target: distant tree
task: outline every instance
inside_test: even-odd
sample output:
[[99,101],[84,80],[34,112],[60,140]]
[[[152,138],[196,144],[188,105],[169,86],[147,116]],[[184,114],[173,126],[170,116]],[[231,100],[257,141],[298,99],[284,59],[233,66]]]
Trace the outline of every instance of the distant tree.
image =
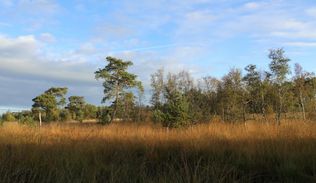
[[244,75],[243,80],[245,83],[246,92],[245,95],[245,100],[247,105],[248,111],[254,114],[255,113],[259,113],[260,109],[260,104],[261,100],[260,97],[261,90],[260,92],[261,86],[260,74],[256,69],[256,65],[249,64],[245,69],[247,72],[245,76]]
[[284,55],[285,51],[281,48],[282,49],[271,49],[268,57],[272,60],[269,66],[273,77],[273,82],[275,87],[276,95],[275,107],[276,117],[277,124],[280,124],[281,117],[281,113],[282,113],[284,109],[285,95],[287,91],[286,90],[286,86],[284,85],[286,80],[286,76],[290,73],[290,68],[288,62],[291,60]]
[[175,90],[171,90],[167,87],[165,92],[166,102],[162,108],[161,112],[162,120],[162,125],[166,127],[177,128],[189,125],[190,123],[189,109],[189,105],[186,99],[179,91]]
[[134,64],[130,61],[123,61],[123,60],[112,57],[107,57],[106,60],[108,63],[105,67],[95,72],[95,75],[96,79],[103,79],[104,95],[105,95],[102,101],[103,102],[105,102],[109,100],[112,100],[113,108],[111,119],[112,122],[115,117],[118,110],[118,106],[120,102],[121,104],[120,98],[120,94],[124,92],[128,89],[136,87],[137,88],[142,88],[142,86],[141,82],[137,80],[137,76],[133,74],[132,74],[127,71],[128,67],[132,66]]
[[128,93],[123,93],[122,96],[121,100],[123,105],[122,108],[123,106],[122,110],[124,115],[122,115],[122,118],[126,121],[130,121],[131,119],[132,113],[135,109],[136,104],[135,100],[136,98],[132,92],[126,92]]
[[69,102],[69,103],[67,107],[71,114],[72,114],[73,118],[74,119],[79,120],[77,121],[82,122],[84,118],[84,112],[85,102],[84,97],[80,96],[71,96],[68,98]]
[[182,93],[187,93],[194,88],[194,80],[189,72],[188,72],[184,70],[180,72],[174,77],[176,77],[176,81],[178,90],[179,91]]
[[162,69],[160,69],[151,75],[151,84],[152,92],[151,103],[153,106],[153,121],[159,123],[161,123],[163,119],[162,115],[163,115],[161,111],[162,107],[166,100],[164,94],[166,85],[164,79],[164,70]]
[[111,123],[111,109],[108,107],[98,107],[97,118],[99,123],[105,125]]
[[68,109],[61,109],[59,115],[60,121],[64,122],[69,121],[72,119],[72,116]]
[[14,116],[12,112],[8,111],[6,113],[2,114],[2,120],[5,122],[11,122],[16,121],[16,117]]
[[84,118],[87,119],[96,119],[97,117],[98,107],[94,105],[90,104],[85,104],[84,109]]
[[219,89],[220,104],[222,108],[222,118],[226,121],[237,121],[241,119],[245,121],[245,112],[246,114],[245,106],[246,108],[245,100],[245,96],[242,78],[241,70],[237,69],[231,69],[229,73],[223,77]]
[[304,71],[301,65],[297,63],[296,62],[294,70],[295,74],[293,78],[294,86],[294,93],[297,99],[297,101],[299,105],[300,112],[302,113],[302,117],[305,121],[306,119],[306,105],[309,100],[311,101],[313,99],[313,95],[315,95],[315,93],[313,94],[312,84],[311,81],[312,81],[311,78],[313,78],[313,74],[308,72]]
[[266,122],[267,120],[267,112],[271,112],[271,96],[272,87],[271,82],[271,75],[270,73],[265,71],[266,72],[261,72],[260,75],[261,80],[259,89],[260,101],[260,110],[263,117]]
[[42,113],[42,112],[46,114],[46,119],[44,120],[49,121],[58,120],[59,116],[59,110],[64,104],[65,106],[65,96],[67,92],[68,88],[55,88],[53,87],[46,91],[42,94],[36,97],[32,100],[34,103],[32,106],[32,111],[36,113]]

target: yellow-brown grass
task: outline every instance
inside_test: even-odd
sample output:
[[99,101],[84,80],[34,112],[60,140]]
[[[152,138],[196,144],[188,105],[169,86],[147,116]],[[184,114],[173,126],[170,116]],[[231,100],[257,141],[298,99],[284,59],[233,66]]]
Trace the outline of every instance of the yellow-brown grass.
[[283,122],[281,126],[254,122],[243,124],[229,124],[215,123],[199,125],[184,129],[174,129],[170,130],[153,125],[139,124],[115,124],[104,126],[90,124],[84,125],[71,124],[49,125],[39,128],[33,128],[11,124],[7,124],[0,128],[0,182],[41,182],[234,182],[316,182],[316,124],[312,122],[289,121]]

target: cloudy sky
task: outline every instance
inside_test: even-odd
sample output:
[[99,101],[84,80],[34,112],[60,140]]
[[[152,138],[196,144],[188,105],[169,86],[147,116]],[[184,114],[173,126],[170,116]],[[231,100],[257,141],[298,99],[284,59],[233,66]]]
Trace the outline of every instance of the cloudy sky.
[[0,108],[19,107],[26,108],[30,107],[32,103],[31,99],[52,86],[68,86],[70,95],[84,95],[89,103],[100,104],[102,96],[102,89],[99,82],[94,79],[94,71],[105,65],[104,58],[109,55],[133,61],[135,66],[131,70],[148,86],[150,74],[162,66],[168,71],[188,70],[196,77],[211,75],[219,78],[232,67],[244,68],[248,63],[256,63],[261,69],[266,69],[269,62],[267,55],[268,49],[283,47],[288,55],[292,60],[292,64],[298,62],[309,71],[316,71],[316,0],[310,0],[163,0],[71,0],[67,1],[57,0],[0,0]]

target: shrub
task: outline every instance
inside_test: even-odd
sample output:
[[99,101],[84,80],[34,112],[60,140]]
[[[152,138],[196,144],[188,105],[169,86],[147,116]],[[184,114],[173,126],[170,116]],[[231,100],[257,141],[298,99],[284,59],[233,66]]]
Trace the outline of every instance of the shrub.
[[152,116],[153,120],[153,122],[157,123],[161,123],[164,119],[164,113],[160,111],[162,110],[157,109],[156,108],[153,112]]
[[71,113],[68,111],[70,110],[64,109],[62,110],[61,110],[59,115],[60,117],[60,121],[65,122],[66,121],[70,121],[72,118]]
[[2,116],[3,121],[9,122],[16,121],[16,119],[14,115],[12,114],[14,113],[12,113],[8,111],[9,112],[7,112],[4,114]]
[[105,107],[101,107],[100,109],[99,107],[98,116],[97,114],[98,120],[98,122],[101,124],[106,125],[104,124],[109,124],[111,121],[111,115],[110,115],[111,113],[109,108]]
[[36,123],[33,117],[29,116],[23,116],[19,119],[19,123],[25,125],[31,126],[35,126],[36,124]]
[[77,111],[76,118],[76,120],[80,122],[81,123],[83,122],[84,116],[84,112],[82,110],[78,110],[80,111]]

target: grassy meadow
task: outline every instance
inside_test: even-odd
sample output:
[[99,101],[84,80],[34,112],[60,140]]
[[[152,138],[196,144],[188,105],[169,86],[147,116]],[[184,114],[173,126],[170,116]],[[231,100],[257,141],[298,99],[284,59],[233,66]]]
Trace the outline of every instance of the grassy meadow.
[[144,124],[134,124],[120,123],[104,126],[93,124],[56,124],[46,125],[40,128],[23,126],[12,123],[4,124],[0,129],[0,182],[52,182],[56,183],[95,182],[168,182],[172,183],[183,182],[316,182],[316,122],[286,121],[279,126],[271,124],[254,122],[235,124],[216,123],[197,125],[189,128],[168,130],[159,126]]

